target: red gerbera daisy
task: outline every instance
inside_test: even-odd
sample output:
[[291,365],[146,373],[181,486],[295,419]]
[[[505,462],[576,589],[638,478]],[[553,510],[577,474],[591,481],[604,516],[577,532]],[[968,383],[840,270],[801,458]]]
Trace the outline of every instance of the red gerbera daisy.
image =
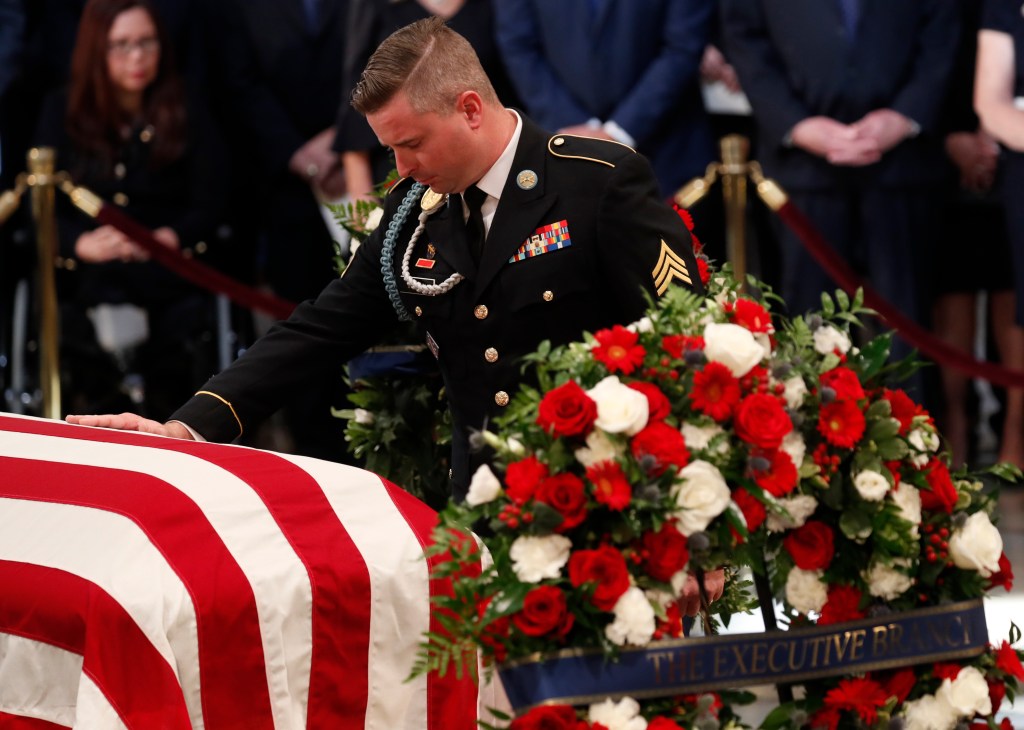
[[878,709],[884,705],[888,699],[888,694],[878,682],[865,678],[842,679],[837,686],[829,691],[825,697],[825,705],[836,710],[854,712],[867,723],[871,724],[877,719]]
[[770,315],[766,309],[757,302],[740,297],[736,302],[725,305],[725,309],[731,316],[733,322],[755,333],[771,333],[773,329]]
[[752,475],[756,484],[769,493],[776,497],[781,497],[792,491],[798,483],[798,472],[789,454],[780,450],[775,450],[757,454],[768,460],[768,468],[761,470],[752,470]]
[[597,502],[617,511],[623,510],[630,502],[632,490],[618,463],[611,461],[602,461],[587,468],[586,475],[595,487],[594,496]]
[[667,335],[663,337],[661,342],[662,348],[669,356],[675,359],[681,359],[686,351],[697,349],[698,350],[703,350],[705,345],[703,337],[699,336],[691,336],[679,334]]
[[726,366],[717,362],[710,362],[701,370],[694,374],[693,388],[689,395],[695,409],[709,415],[717,421],[723,421],[730,417],[740,398],[740,390],[739,383]]
[[831,445],[843,448],[852,448],[862,437],[866,426],[864,415],[853,401],[836,401],[822,407],[818,424],[818,430]]
[[634,372],[643,362],[646,351],[642,345],[637,344],[638,334],[616,324],[613,328],[598,331],[595,335],[598,344],[593,348],[592,352],[595,359],[605,365],[611,373],[619,372],[628,375]]
[[855,372],[848,368],[840,366],[821,374],[819,379],[822,386],[831,388],[835,392],[837,400],[852,400],[856,401],[865,398],[865,392]]

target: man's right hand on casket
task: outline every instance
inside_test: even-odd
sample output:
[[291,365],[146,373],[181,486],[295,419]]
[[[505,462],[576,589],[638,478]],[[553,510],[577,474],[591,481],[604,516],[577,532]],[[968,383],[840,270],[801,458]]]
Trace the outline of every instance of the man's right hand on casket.
[[87,415],[67,415],[66,421],[72,424],[141,432],[190,440],[194,440],[193,435],[182,423],[175,421],[165,423],[143,418],[135,414],[126,412],[119,414]]

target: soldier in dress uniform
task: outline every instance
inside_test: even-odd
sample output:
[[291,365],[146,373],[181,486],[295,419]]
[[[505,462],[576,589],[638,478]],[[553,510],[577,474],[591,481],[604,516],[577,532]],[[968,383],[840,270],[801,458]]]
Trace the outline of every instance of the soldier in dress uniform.
[[649,163],[632,149],[613,142],[546,133],[520,114],[500,104],[469,43],[434,17],[397,30],[372,56],[353,95],[353,106],[364,114],[382,144],[392,148],[402,180],[387,194],[382,224],[357,251],[345,274],[273,329],[162,424],[132,416],[68,416],[71,422],[230,442],[285,402],[315,374],[337,369],[409,317],[417,323],[443,374],[453,417],[452,489],[456,499],[464,498],[472,472],[486,457],[469,449],[469,435],[503,410],[521,380],[520,359],[546,339],[557,345],[580,339],[583,332],[639,320],[646,308],[646,295],[656,298],[673,285],[702,290],[688,232],[679,217],[661,202]]

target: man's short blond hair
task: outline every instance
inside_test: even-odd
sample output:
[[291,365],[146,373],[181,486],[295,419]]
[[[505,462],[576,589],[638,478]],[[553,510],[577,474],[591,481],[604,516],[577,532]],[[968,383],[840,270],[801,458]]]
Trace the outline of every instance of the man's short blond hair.
[[464,91],[475,90],[486,104],[499,105],[496,94],[473,48],[465,38],[449,28],[442,18],[434,16],[403,27],[386,38],[370,58],[352,94],[351,104],[363,116],[377,111],[391,100],[399,91],[403,91],[416,111],[446,114],[454,111],[457,98]]

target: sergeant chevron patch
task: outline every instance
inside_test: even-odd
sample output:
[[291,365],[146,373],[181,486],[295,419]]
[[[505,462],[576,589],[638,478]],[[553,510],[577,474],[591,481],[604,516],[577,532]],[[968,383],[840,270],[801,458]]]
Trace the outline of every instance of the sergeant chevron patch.
[[663,295],[670,285],[673,278],[677,278],[692,286],[692,282],[685,261],[671,249],[662,238],[660,252],[658,261],[652,272],[655,287],[658,295]]

